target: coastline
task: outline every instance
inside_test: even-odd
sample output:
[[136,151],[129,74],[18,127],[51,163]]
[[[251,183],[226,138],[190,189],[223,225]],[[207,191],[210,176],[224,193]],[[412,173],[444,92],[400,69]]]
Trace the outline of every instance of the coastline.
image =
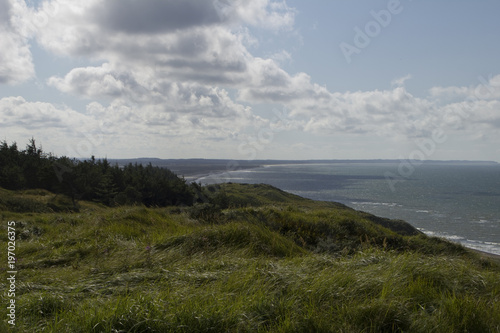
[[183,174],[183,178],[189,183],[193,182],[198,183],[198,179],[199,180],[207,178],[212,178],[220,180],[225,180],[221,182],[227,182],[229,181],[224,179],[224,175],[229,172],[238,171],[242,171],[260,168],[265,166],[263,165],[254,165],[250,166],[240,167],[233,170],[227,168],[214,169],[210,169],[209,171],[201,173],[191,173]]
[[[441,238],[454,243],[459,244],[463,246],[468,250],[478,255],[482,258],[491,260],[500,265],[500,254],[498,254],[476,249],[450,239],[433,235],[429,235],[423,232],[430,237],[434,237]],[[202,174],[194,175],[189,178],[194,178],[189,182],[197,182],[197,180],[211,177],[212,175],[216,179],[222,180],[225,177],[216,177],[224,174],[229,171],[215,171],[208,174]],[[259,166],[245,168],[242,168],[234,171],[239,171],[248,170],[261,167],[265,167],[267,165],[263,165]],[[231,182],[226,180],[218,183],[224,183]],[[288,191],[282,190],[285,192],[293,194],[293,193]],[[329,202],[335,202],[333,201],[326,201]],[[315,201],[321,201],[320,199]],[[361,210],[355,209],[359,211]]]
[[[471,331],[480,325],[480,331],[491,331],[500,325],[498,302],[500,295],[500,257],[467,249],[440,240],[420,237],[416,233],[401,237],[388,232],[383,225],[392,223],[387,219],[367,216],[345,206],[323,201],[308,200],[267,185],[231,183],[213,187],[224,191],[233,207],[227,215],[215,206],[169,207],[165,208],[138,206],[107,207],[89,202],[85,213],[55,213],[43,218],[30,213],[23,214],[12,212],[12,217],[24,221],[16,226],[16,230],[39,243],[35,251],[25,251],[18,267],[33,270],[23,281],[41,287],[35,290],[19,289],[25,306],[39,310],[41,297],[56,306],[56,313],[24,312],[21,330],[28,332],[34,323],[41,328],[53,328],[56,314],[56,331],[91,330],[97,323],[121,330],[147,329],[157,322],[165,325],[152,328],[157,331],[171,331],[182,326],[200,330],[225,320],[215,331],[260,330],[267,327],[253,325],[253,319],[274,314],[272,331],[285,326],[293,331],[322,331],[341,324],[346,331],[365,331],[374,327],[373,331],[395,330],[392,324],[407,323],[400,331],[410,330],[416,318],[423,330],[437,326],[444,331]],[[100,228],[98,248],[94,243],[82,251],[81,240],[95,234],[96,225]],[[458,318],[474,318],[457,329]],[[43,239],[33,232],[35,226],[44,232]],[[163,319],[174,318],[176,327]],[[207,194],[217,196],[217,191],[207,190]],[[132,318],[123,323],[115,318]],[[193,314],[207,319],[200,322]],[[55,247],[42,244],[62,244]],[[248,317],[252,322],[241,322]]]
[[480,250],[473,249],[468,247],[465,247],[473,253],[477,254],[480,258],[485,259],[491,260],[497,264],[499,264],[500,266],[500,255],[482,251]]
[[[424,209],[429,211],[433,210],[436,216],[441,214],[440,218],[431,216],[432,219],[426,219],[428,215],[418,214],[413,214],[412,207],[411,197],[406,194],[405,201],[400,202],[402,208],[400,213],[396,212],[396,208],[375,207],[373,210],[366,207],[356,207],[356,205],[351,205],[343,201],[335,200],[329,193],[336,193],[335,185],[337,185],[335,176],[331,177],[331,183],[327,184],[332,188],[327,190],[325,181],[329,179],[323,178],[321,183],[317,183],[318,189],[318,195],[311,196],[307,194],[316,189],[315,185],[311,186],[311,182],[316,180],[308,174],[302,178],[301,172],[280,173],[281,168],[275,168],[270,171],[259,169],[263,173],[254,174],[241,174],[237,176],[240,179],[232,179],[229,174],[215,174],[211,178],[200,179],[202,183],[208,184],[214,182],[220,183],[224,182],[259,183],[266,183],[291,193],[300,195],[309,199],[340,202],[346,204],[352,208],[379,216],[387,217],[393,219],[401,219],[407,221],[417,228],[429,231],[431,233],[423,232],[431,236],[440,237],[456,243],[479,253],[486,253],[497,259],[500,255],[496,229],[492,230],[488,237],[482,238],[476,238],[467,232],[471,224],[465,224],[456,226],[452,224],[448,225],[449,220],[459,213],[464,213],[462,211],[450,216],[446,215],[449,211],[438,211],[433,207]],[[354,180],[358,186],[372,185],[361,178],[359,181],[354,173]],[[495,226],[495,212],[491,210],[486,213],[477,212],[476,216],[483,216],[479,214],[494,214],[490,225]],[[473,217],[460,214],[457,220],[463,221],[467,221]],[[383,202],[396,202],[394,198],[387,198],[377,199]],[[349,172],[346,173],[338,172],[338,174],[348,180]],[[419,202],[415,209],[422,209],[424,202]],[[261,167],[273,165],[268,160],[267,163],[262,163]],[[307,189],[303,191],[301,189],[307,181]],[[460,240],[455,239],[455,234],[459,236]],[[489,225],[484,223],[479,226],[482,227]],[[449,233],[453,238],[445,237]],[[437,196],[442,189],[437,189]],[[288,180],[284,177],[295,177]],[[327,196],[319,195],[326,192]],[[476,201],[482,199],[477,196]],[[434,168],[428,170],[437,170]],[[345,181],[342,177],[341,181]],[[342,194],[346,194],[339,191]]]

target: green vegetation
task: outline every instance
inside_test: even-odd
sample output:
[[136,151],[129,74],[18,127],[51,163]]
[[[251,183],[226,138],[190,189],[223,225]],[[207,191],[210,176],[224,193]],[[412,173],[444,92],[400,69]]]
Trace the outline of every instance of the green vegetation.
[[[404,222],[383,219],[334,203],[308,200],[286,193],[267,185],[224,184],[218,186],[196,187],[205,202],[188,207],[106,206],[100,203],[81,201],[78,213],[64,209],[72,204],[69,197],[44,190],[11,191],[0,190],[1,241],[5,245],[7,221],[16,221],[17,246],[16,325],[14,332],[500,332],[500,266],[456,244],[423,235]],[[0,332],[7,332],[9,328],[5,319],[1,321]],[[7,294],[2,292],[1,303],[7,305]],[[5,250],[0,261],[6,263]],[[0,284],[6,290],[5,278]],[[7,306],[2,306],[4,319]]]
[[44,153],[42,149],[36,145],[35,139],[31,139],[25,150],[20,151],[15,143],[8,145],[6,141],[0,142],[0,187],[12,190],[43,189],[68,196],[71,200],[72,206],[65,208],[78,212],[80,200],[92,201],[101,203],[108,206],[143,204],[147,206],[192,205],[195,200],[195,193],[192,187],[188,186],[185,181],[166,168],[154,167],[150,164],[146,166],[129,164],[123,168],[113,166],[106,160],[97,160],[93,157],[89,160],[78,160],[65,157],[56,157],[51,154]]

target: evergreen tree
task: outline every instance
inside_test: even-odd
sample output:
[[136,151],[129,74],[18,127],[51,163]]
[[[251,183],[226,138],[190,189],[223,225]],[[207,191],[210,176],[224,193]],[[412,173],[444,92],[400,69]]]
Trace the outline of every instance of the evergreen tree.
[[5,140],[0,145],[0,186],[9,189],[14,190],[23,188],[25,181],[24,174],[21,163],[20,154],[17,147],[17,143],[13,143],[10,147]]
[[41,148],[36,146],[36,140],[32,138],[24,151],[19,151],[15,143],[9,146],[5,141],[0,144],[0,186],[14,190],[29,188],[40,188],[68,195],[76,208],[76,200],[92,200],[108,205],[141,203],[147,206],[190,205],[194,202],[194,191],[185,181],[166,168],[155,167],[150,164],[146,166],[129,164],[122,169],[116,165],[112,166],[107,159],[97,160],[93,157],[89,160],[81,161],[64,157],[57,158],[49,154],[45,154]]
[[23,164],[22,166],[26,182],[25,186],[28,188],[36,188],[40,187],[40,179],[39,175],[42,164],[41,161],[43,157],[43,153],[41,148],[36,148],[36,143],[34,138],[32,138],[29,143],[26,147],[26,149],[23,153]]
[[110,206],[114,205],[114,199],[118,192],[118,188],[114,182],[112,177],[110,173],[107,173],[102,176],[101,180],[95,189],[96,199],[100,202],[106,205]]

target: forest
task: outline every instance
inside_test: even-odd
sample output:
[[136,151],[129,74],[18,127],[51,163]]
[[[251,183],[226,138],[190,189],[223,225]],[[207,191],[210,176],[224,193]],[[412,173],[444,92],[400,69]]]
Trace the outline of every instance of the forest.
[[33,137],[24,150],[20,150],[15,142],[9,145],[5,140],[0,143],[0,187],[10,190],[43,189],[56,193],[65,194],[71,199],[76,210],[79,200],[93,201],[109,206],[142,204],[148,207],[160,207],[172,205],[192,205],[195,200],[195,194],[198,187],[194,184],[188,184],[169,169],[139,164],[129,164],[123,167],[110,164],[107,159],[97,159],[93,156],[87,160],[72,159],[66,156],[58,157],[44,151],[38,145]]

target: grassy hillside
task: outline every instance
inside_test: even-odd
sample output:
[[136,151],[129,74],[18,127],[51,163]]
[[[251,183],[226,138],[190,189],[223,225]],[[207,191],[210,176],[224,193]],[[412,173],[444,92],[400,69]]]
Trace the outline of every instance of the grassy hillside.
[[[17,289],[16,332],[323,332],[500,332],[500,267],[458,245],[423,235],[404,222],[387,220],[334,203],[313,201],[295,196],[266,185],[225,184],[204,188],[204,194],[209,203],[186,207],[148,208],[137,206],[111,208],[89,203],[80,203],[80,212],[71,212],[71,200],[45,191],[15,192],[0,190],[1,241],[7,242],[7,221],[16,221]],[[0,332],[10,329],[5,321],[1,321]],[[7,263],[6,253],[2,250],[0,262]],[[4,305],[9,301],[3,292],[1,300]],[[2,278],[1,287],[7,289],[6,280]]]

